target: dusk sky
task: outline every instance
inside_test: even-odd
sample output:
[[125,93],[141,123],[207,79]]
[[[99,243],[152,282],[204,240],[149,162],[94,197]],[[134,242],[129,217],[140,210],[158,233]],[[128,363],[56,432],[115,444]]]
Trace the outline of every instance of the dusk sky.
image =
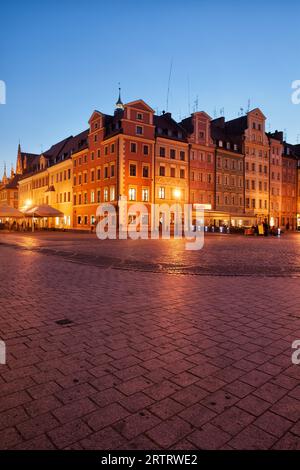
[[267,130],[286,129],[288,140],[292,143],[300,142],[300,105],[291,104],[292,82],[300,78],[300,65],[299,61],[300,41],[299,31],[300,3],[294,0],[280,1],[180,1],[176,0],[154,1],[113,1],[109,2],[88,0],[1,2],[0,57],[0,80],[5,81],[7,89],[7,105],[0,105],[0,178],[5,160],[9,169],[15,160],[19,138],[24,151],[39,153],[69,135],[78,133],[88,127],[88,120],[94,108],[109,114],[113,112],[118,92],[118,82],[121,82],[123,102],[142,98],[159,113],[166,108],[168,82],[171,60],[173,64],[170,83],[169,110],[176,119],[186,117],[194,108],[194,102],[198,95],[198,110],[204,110],[212,117],[219,116],[221,107],[225,109],[226,120],[237,117],[241,107],[246,111],[249,98],[252,108],[259,106],[268,118]]

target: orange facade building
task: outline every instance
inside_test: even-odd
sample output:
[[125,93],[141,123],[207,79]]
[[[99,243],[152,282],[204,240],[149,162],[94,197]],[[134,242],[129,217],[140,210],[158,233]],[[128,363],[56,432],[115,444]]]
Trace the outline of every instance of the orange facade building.
[[153,111],[144,101],[140,100],[123,105],[119,96],[114,115],[104,114],[95,110],[89,121],[88,142],[88,148],[79,153],[73,154],[73,194],[74,228],[81,229],[93,229],[96,222],[96,210],[100,203],[110,202],[117,207],[117,201],[122,197],[126,197],[129,203],[142,202],[147,206],[153,201],[154,194],[153,177],[155,137],[155,128],[153,122]]

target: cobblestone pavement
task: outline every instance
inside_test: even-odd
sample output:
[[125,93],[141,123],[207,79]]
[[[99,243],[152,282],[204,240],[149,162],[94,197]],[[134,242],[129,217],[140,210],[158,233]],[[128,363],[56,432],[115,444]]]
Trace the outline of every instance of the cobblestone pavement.
[[[63,234],[7,235],[0,238],[0,338],[7,343],[7,365],[0,365],[0,449],[300,449],[300,366],[291,363],[291,343],[300,337],[300,292],[297,272],[300,258],[300,234],[274,239],[246,239],[242,237],[208,236],[203,253],[184,252],[182,242],[173,241],[145,242],[100,242],[88,235]],[[197,275],[178,274],[182,269],[164,272],[164,264],[198,267]],[[135,253],[140,265],[130,265]],[[102,264],[95,261],[97,255],[104,260]],[[143,264],[154,267],[151,273]],[[211,270],[200,270],[202,264]],[[265,277],[260,267],[265,266]],[[214,266],[223,266],[221,272]],[[67,319],[72,323],[58,322]]]

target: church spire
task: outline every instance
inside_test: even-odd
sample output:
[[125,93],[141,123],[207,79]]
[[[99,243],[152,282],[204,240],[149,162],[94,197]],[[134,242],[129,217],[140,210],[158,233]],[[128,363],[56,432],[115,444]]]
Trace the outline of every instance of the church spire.
[[3,184],[7,184],[8,182],[8,180],[6,170],[6,163],[4,163],[4,172],[3,176],[2,181]]
[[121,92],[120,83],[119,86],[119,95],[118,99],[116,103],[116,111],[122,110],[122,111],[124,110],[124,106],[122,101],[121,98]]
[[18,150],[17,158],[16,169],[16,174],[22,174],[23,172],[23,166],[22,162],[21,147],[20,141],[19,139]]

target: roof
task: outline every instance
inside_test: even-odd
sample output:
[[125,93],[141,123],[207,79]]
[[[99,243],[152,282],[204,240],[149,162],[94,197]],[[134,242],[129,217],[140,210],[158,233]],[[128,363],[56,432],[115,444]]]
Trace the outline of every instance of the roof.
[[21,178],[26,178],[28,175],[34,173],[32,172],[45,171],[39,169],[40,158],[43,156],[48,162],[48,167],[54,165],[71,157],[73,153],[75,153],[81,150],[88,148],[88,139],[89,129],[88,129],[74,136],[70,136],[55,144],[54,144],[47,150],[41,154],[34,154],[23,152],[21,152],[22,164],[24,164],[24,159],[26,155],[26,169]]
[[211,121],[211,136],[214,141],[218,146],[219,141],[230,144],[230,148],[223,147],[226,150],[234,150],[234,145],[238,145],[238,151],[241,152],[242,150],[242,142],[240,136],[236,134],[231,132],[226,126],[225,120],[224,116]]
[[4,189],[17,189],[18,182],[20,178],[20,175],[14,175],[9,181],[6,185],[3,186]]
[[179,124],[172,118],[171,113],[165,113],[159,116],[154,115],[154,124],[156,127],[156,135],[159,136],[175,140],[187,141],[187,131],[183,126]]

